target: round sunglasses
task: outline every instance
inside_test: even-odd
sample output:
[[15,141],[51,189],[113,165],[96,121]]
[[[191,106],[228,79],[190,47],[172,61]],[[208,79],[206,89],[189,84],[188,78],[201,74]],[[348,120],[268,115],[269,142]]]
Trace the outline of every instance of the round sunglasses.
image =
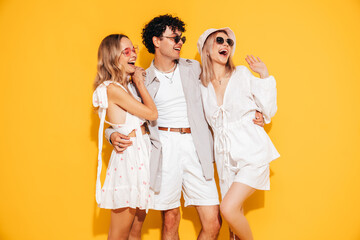
[[183,43],[183,45],[186,41],[186,37],[184,36],[182,37],[178,35],[177,35],[173,37],[165,36],[163,36],[163,37],[171,39],[173,39],[176,44],[181,40]]
[[138,53],[138,46],[135,46],[131,49],[130,47],[126,48],[120,52],[122,53],[120,54],[124,54],[127,58],[128,57],[131,55],[131,51],[132,52],[136,54]]
[[216,42],[217,44],[221,44],[225,43],[223,42],[226,41],[228,45],[232,47],[234,45],[234,41],[232,39],[228,38],[225,40],[223,39],[225,38],[221,37],[216,37]]

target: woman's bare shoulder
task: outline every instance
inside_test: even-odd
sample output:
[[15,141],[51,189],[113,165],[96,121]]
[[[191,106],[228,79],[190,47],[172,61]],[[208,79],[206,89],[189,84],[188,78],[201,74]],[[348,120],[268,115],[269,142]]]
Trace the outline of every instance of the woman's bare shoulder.
[[114,96],[118,96],[118,97],[126,94],[127,96],[128,94],[124,87],[121,86],[115,83],[110,83],[107,87],[107,92],[109,97]]

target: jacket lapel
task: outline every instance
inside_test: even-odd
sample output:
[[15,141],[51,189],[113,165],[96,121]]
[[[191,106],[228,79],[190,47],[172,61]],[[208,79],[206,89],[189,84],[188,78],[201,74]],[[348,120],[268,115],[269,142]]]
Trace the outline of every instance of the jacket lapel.
[[180,59],[179,64],[180,75],[183,89],[185,98],[187,103],[189,103],[188,100],[190,96],[189,97],[189,93],[192,91],[189,91],[191,87],[190,76],[189,78],[190,71],[186,64],[181,61],[183,59]]
[[156,76],[154,67],[152,62],[150,66],[146,71],[147,74],[146,77],[145,85],[151,97],[154,99],[157,92],[159,88],[160,84],[160,83]]

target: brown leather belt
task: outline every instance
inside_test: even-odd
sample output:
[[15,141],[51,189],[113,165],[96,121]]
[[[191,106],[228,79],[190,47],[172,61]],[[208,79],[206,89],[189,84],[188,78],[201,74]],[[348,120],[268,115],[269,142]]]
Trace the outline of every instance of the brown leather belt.
[[[149,131],[145,122],[141,127],[141,131],[143,135],[148,134],[149,134]],[[136,130],[134,129],[133,131],[128,134],[128,137],[136,137]]]
[[191,133],[191,129],[189,128],[172,128],[162,127],[158,127],[158,129],[164,131],[179,132],[180,134]]

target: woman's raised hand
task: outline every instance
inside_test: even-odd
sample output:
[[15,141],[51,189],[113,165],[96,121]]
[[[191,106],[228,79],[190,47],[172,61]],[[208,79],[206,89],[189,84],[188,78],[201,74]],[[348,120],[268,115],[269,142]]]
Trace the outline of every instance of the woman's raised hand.
[[133,82],[137,85],[137,84],[141,83],[140,84],[145,82],[146,72],[143,68],[139,67],[138,68],[137,65],[134,73],[132,77]]
[[250,68],[255,72],[259,74],[261,78],[265,78],[269,77],[268,69],[267,68],[264,62],[261,61],[259,57],[255,58],[252,54],[251,56],[247,55],[247,56],[245,59],[249,65]]

